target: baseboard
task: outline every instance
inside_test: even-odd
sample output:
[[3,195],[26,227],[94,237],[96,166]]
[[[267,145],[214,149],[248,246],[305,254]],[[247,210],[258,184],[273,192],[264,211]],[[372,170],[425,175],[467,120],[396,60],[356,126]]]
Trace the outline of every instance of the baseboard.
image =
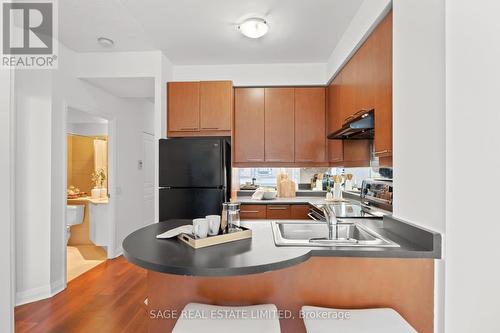
[[17,306],[49,298],[55,295],[64,290],[66,286],[64,280],[62,279],[49,284],[24,291],[16,292],[15,298],[16,300],[16,306]]
[[123,254],[123,250],[122,247],[118,247],[120,248],[116,248],[109,256],[108,254],[109,259],[113,259],[118,257],[122,255]]

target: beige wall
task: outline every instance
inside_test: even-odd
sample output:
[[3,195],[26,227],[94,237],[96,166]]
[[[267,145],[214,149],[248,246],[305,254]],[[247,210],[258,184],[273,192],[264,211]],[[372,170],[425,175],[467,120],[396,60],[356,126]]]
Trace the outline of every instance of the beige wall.
[[[68,172],[67,183],[68,187],[72,185],[87,193],[89,196],[91,190],[94,186],[91,179],[91,175],[94,170],[94,144],[93,144],[95,137],[90,137],[75,135],[68,135]],[[99,139],[107,140],[107,137],[99,137]]]
[[[87,193],[90,197],[90,193],[94,185],[91,179],[91,175],[94,170],[94,139],[97,137],[90,137],[75,135],[67,135],[67,146],[68,151],[67,185],[68,187],[72,185]],[[84,220],[82,224],[71,227],[71,236],[67,245],[86,245],[93,244],[89,238],[89,208],[87,203],[83,199],[81,203],[74,201],[70,204],[85,204]],[[107,140],[106,136],[97,138]],[[103,183],[106,187],[107,182]]]

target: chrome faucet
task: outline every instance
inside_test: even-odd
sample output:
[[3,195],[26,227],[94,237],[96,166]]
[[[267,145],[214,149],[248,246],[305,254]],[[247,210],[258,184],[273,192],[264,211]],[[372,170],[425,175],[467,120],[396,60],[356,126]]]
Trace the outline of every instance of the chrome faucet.
[[329,234],[328,237],[329,240],[334,240],[338,239],[337,228],[338,221],[336,215],[334,205],[330,204],[325,204],[321,207],[325,215],[327,225],[328,225]]

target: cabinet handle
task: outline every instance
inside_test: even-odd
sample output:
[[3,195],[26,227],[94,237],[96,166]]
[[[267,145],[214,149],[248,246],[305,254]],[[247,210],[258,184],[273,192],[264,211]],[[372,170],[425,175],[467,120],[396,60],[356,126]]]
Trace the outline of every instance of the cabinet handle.
[[271,210],[286,210],[289,208],[286,206],[268,206],[268,209]]
[[331,162],[342,161],[342,158],[334,158],[336,159],[332,159]]
[[259,211],[253,211],[241,210],[240,213],[259,213]]
[[354,117],[356,117],[368,112],[373,111],[375,110],[373,109],[363,109],[354,114]]
[[314,160],[312,159],[304,159],[300,160],[297,160],[297,162],[314,162]]
[[375,151],[374,154],[377,154],[375,155],[380,154],[390,153],[393,151],[389,149],[384,149],[386,150]]
[[266,161],[271,162],[280,162],[284,160],[282,159],[266,159]]
[[248,158],[245,160],[252,162],[261,162],[265,161],[263,159],[255,158]]
[[191,131],[198,130],[198,128],[182,128],[179,130],[184,131]]
[[204,127],[201,129],[206,130],[219,130],[219,128],[217,127]]

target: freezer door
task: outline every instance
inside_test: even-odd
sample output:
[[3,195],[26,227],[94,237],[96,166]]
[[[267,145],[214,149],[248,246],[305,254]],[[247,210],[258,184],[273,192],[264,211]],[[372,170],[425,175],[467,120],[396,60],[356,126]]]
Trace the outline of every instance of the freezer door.
[[224,175],[223,141],[218,138],[214,139],[206,138],[180,138],[176,139],[162,139],[159,143],[159,187],[223,187],[225,182]]
[[203,217],[207,215],[220,215],[222,210],[222,206],[225,188],[218,189],[212,188],[201,188],[175,189],[160,189],[159,194],[159,220],[164,221],[170,219],[191,219]]

